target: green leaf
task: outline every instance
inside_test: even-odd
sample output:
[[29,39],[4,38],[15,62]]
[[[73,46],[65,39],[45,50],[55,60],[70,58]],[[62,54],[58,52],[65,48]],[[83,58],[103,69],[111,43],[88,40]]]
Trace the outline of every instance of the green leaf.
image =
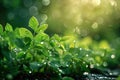
[[29,27],[31,27],[36,33],[37,28],[39,24],[38,20],[33,16],[32,16],[29,21]]
[[17,46],[18,47],[22,48],[26,47],[22,39],[18,38],[16,38],[15,43]]
[[37,32],[42,31],[44,32],[47,28],[48,26],[48,24],[42,24],[37,31]]
[[28,37],[32,39],[33,37],[32,33],[27,29],[25,28],[19,28],[18,31],[16,30],[18,34],[19,32],[19,36],[23,38]]
[[50,38],[58,41],[62,40],[61,39],[61,37],[59,35],[55,34]]
[[54,59],[50,61],[50,66],[55,67],[53,68],[57,68],[61,66],[60,63],[61,62],[57,59],[53,58]]
[[16,54],[16,58],[19,59],[23,59],[25,56],[24,52],[19,52]]
[[7,23],[5,27],[5,31],[7,31],[12,32],[13,30],[12,26],[8,23]]
[[120,80],[120,74],[117,79],[115,80]]
[[0,34],[4,33],[3,32],[3,27],[0,23]]
[[39,67],[43,66],[39,63],[37,62],[33,62],[31,63],[30,64],[30,68],[34,71],[38,71]]
[[42,32],[38,34],[37,34],[34,39],[35,39],[36,42],[47,41],[49,40],[49,36],[46,34]]
[[29,60],[29,61],[33,59],[33,55],[31,53],[27,53],[25,59],[25,60]]

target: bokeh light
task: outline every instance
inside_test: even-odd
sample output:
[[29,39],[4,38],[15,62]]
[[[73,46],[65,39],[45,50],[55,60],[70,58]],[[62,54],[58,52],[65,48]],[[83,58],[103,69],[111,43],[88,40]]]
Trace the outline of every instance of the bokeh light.
[[[47,14],[48,14],[49,17],[47,21],[50,27],[50,30],[56,33],[64,33],[65,31],[65,34],[69,32],[77,34],[84,37],[89,36],[94,37],[92,38],[100,40],[98,39],[106,38],[106,37],[110,39],[110,36],[106,35],[102,36],[104,34],[109,34],[109,32],[113,39],[114,38],[116,33],[115,33],[112,31],[116,29],[116,26],[113,25],[117,25],[118,26],[119,22],[116,24],[115,22],[118,18],[117,11],[119,6],[119,1],[117,0],[90,0],[74,0],[76,1],[70,0],[61,1],[59,0],[52,0],[51,3],[50,8]],[[114,14],[114,18],[113,16]],[[117,16],[115,16],[116,14]]]

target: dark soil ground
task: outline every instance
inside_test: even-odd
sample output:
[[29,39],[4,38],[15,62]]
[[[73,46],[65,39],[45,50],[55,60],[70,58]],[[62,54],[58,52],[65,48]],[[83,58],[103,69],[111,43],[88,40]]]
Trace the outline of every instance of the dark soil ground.
[[[116,79],[120,74],[120,69],[112,70],[107,69],[102,71],[98,69],[91,69],[90,73],[82,75],[83,76],[76,75],[72,76],[68,75],[65,75],[62,77],[66,76],[71,77],[75,80],[116,80]],[[45,74],[44,73],[40,73],[28,74],[21,73],[17,75],[14,79],[14,80],[53,80],[53,79],[50,78],[52,77],[53,78],[54,76],[54,80],[55,80],[59,80],[57,79],[59,78],[55,79],[57,76],[57,75],[49,73]]]

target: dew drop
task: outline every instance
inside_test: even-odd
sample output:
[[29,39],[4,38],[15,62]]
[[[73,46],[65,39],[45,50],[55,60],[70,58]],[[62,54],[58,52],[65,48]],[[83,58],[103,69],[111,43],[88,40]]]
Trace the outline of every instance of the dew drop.
[[110,72],[109,75],[113,75],[114,74]]
[[90,55],[86,54],[86,58],[87,57]]
[[83,48],[78,49],[81,51],[82,49]]
[[75,43],[76,43],[76,40],[72,41]]
[[59,71],[59,72],[63,72],[60,68]]
[[30,75],[32,72],[33,71],[29,71]]
[[69,67],[69,65],[66,65],[66,67]]
[[115,57],[115,55],[112,54],[111,57],[113,60]]
[[27,54],[25,52],[22,54]]
[[84,72],[83,75],[88,75],[89,73],[88,72]]
[[95,65],[100,66],[100,64],[98,63]]
[[40,66],[40,64],[37,64],[37,66]]
[[45,65],[46,63],[47,62],[42,63]]
[[84,65],[86,62],[83,62]]
[[86,68],[88,68],[88,65],[86,65]]
[[40,44],[44,44],[44,42],[40,42]]
[[92,64],[90,64],[90,68],[94,68],[94,65]]

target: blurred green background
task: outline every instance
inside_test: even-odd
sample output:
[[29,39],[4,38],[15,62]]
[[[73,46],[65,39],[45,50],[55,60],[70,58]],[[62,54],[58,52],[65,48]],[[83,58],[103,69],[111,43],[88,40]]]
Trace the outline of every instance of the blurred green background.
[[41,24],[46,23],[49,25],[49,26],[46,32],[47,33],[50,35],[52,35],[56,33],[60,35],[69,35],[73,34],[78,35],[76,36],[80,39],[86,38],[90,43],[90,39],[97,41],[106,40],[112,47],[118,49],[119,51],[120,43],[120,14],[119,16],[120,8],[120,1],[118,0],[0,0],[0,24],[5,25],[7,22],[11,24],[14,28],[17,27],[28,27],[28,21],[31,16],[35,16],[39,21]]

